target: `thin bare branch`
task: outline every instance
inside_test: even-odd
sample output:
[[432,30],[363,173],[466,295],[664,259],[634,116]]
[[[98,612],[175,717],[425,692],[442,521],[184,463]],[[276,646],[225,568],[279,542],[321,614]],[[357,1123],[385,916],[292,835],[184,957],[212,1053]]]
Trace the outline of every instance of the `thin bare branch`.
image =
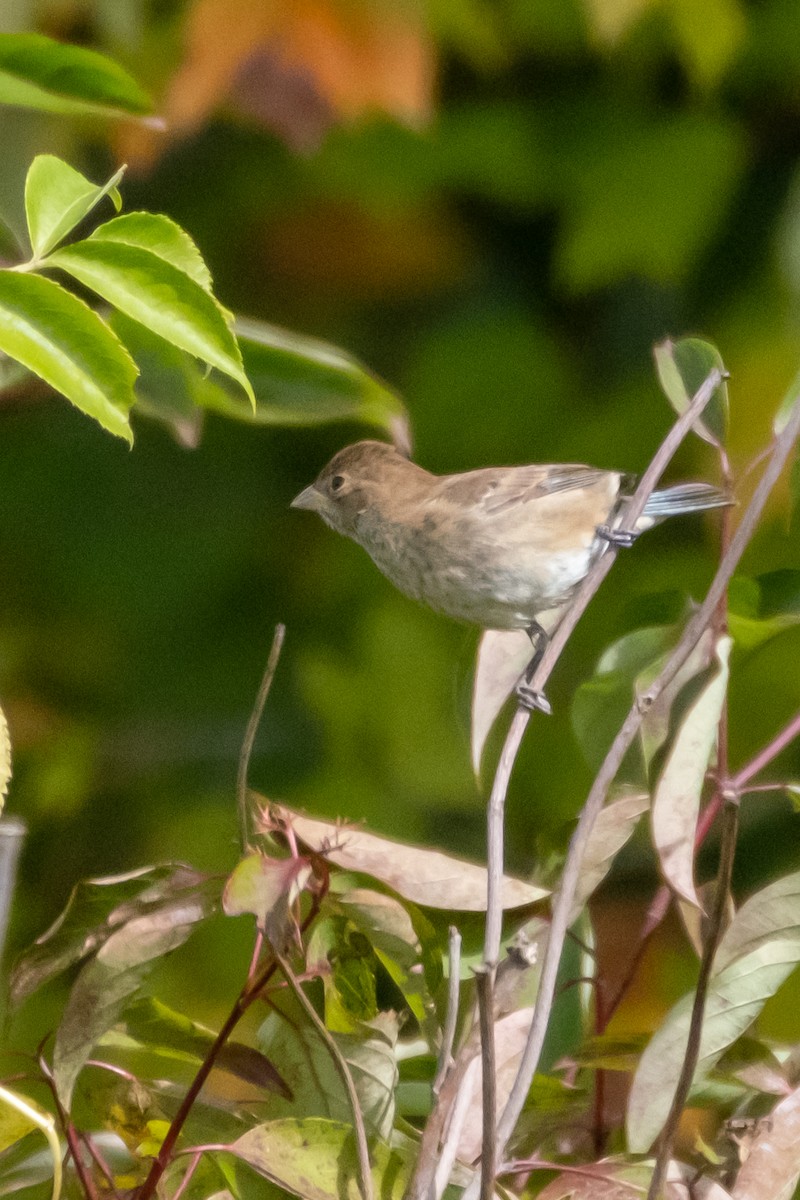
[[249,846],[248,813],[247,808],[248,774],[250,760],[256,736],[278,664],[286,630],[284,624],[278,624],[275,628],[272,644],[265,669],[248,723],[242,745],[238,765],[236,790],[242,852],[246,853]]
[[359,1185],[363,1200],[373,1200],[373,1187],[368,1144],[364,1122],[358,1097],[349,1067],[333,1037],[320,1018],[298,981],[287,960],[275,950],[275,957],[285,978],[297,1000],[328,1050],[335,1067],[342,1080],[351,1106],[359,1167]]
[[462,938],[458,927],[450,926],[449,931],[448,956],[448,995],[442,1041],[433,1088],[434,1095],[438,1096],[439,1092],[452,1063],[452,1054],[456,1032],[460,994],[460,965]]
[[482,1140],[480,1186],[481,1200],[493,1200],[497,1169],[496,1136],[496,1111],[497,1103],[496,1064],[494,1030],[494,986],[495,968],[482,965],[475,972],[481,1047],[482,1093]]
[[[635,701],[611,746],[591,789],[571,841],[559,891],[555,898],[537,998],[528,1039],[517,1077],[498,1126],[498,1156],[502,1157],[518,1120],[537,1066],[549,1021],[561,954],[587,842],[610,787],[640,727],[645,714],[675,676],[714,617],[718,605],[759,521],[770,493],[782,471],[800,431],[800,406],[798,402],[781,434],[775,441],[772,454],[702,604],[687,625],[679,642],[661,673],[647,691]],[[464,1192],[464,1200],[477,1200],[477,1188],[473,1182]],[[699,392],[690,408],[682,417],[687,416],[699,398]]]

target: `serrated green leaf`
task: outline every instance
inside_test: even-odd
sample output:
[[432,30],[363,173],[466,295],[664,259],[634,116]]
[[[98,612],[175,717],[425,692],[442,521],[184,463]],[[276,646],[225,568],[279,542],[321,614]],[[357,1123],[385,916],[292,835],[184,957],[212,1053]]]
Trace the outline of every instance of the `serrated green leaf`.
[[89,240],[121,243],[150,251],[185,273],[206,291],[210,292],[212,287],[211,275],[198,248],[190,235],[166,215],[146,212],[130,212],[106,222],[93,231]]
[[227,324],[225,313],[210,294],[182,270],[149,249],[121,242],[89,239],[54,252],[47,260],[47,266],[60,267],[124,313],[167,341],[237,381],[255,406],[253,390],[242,366],[242,358],[235,338]]
[[115,62],[96,52],[31,33],[0,34],[0,103],[60,113],[95,113],[113,116],[141,116],[152,111],[151,99],[132,77]]
[[35,258],[43,257],[68,235],[104,196],[108,195],[117,211],[122,206],[117,186],[126,168],[121,168],[103,185],[94,185],[79,172],[57,157],[50,155],[39,155],[33,161],[27,175],[25,189],[25,203],[29,235]]
[[80,300],[52,281],[35,275],[0,269],[0,350],[21,363],[66,397],[79,409],[95,419],[107,430],[131,443],[133,439],[127,413],[135,400],[133,388],[137,373],[135,365],[120,341],[96,313]]
[[[676,342],[668,339],[654,347],[654,354],[658,377],[667,398],[678,415],[684,412],[706,378],[714,368],[726,373],[721,356],[713,345],[698,338],[685,338]],[[713,445],[724,445],[727,434],[729,406],[727,384],[724,377],[700,418],[694,424],[695,433]]]

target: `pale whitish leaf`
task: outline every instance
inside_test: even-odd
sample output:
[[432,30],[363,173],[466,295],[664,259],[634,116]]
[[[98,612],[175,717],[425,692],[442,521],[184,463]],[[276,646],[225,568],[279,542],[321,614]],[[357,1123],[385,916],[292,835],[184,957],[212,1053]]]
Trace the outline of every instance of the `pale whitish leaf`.
[[206,878],[183,864],[168,863],[119,875],[85,880],[75,886],[61,915],[18,960],[12,973],[10,989],[12,1005],[17,1005],[56,976],[96,951],[112,933],[134,917],[151,912],[161,904],[192,895],[206,884]]
[[739,1171],[731,1194],[733,1200],[790,1200],[800,1177],[800,1156],[797,1151],[800,1144],[800,1089],[796,1089],[782,1100],[760,1124],[754,1139],[750,1142],[748,1156]]
[[103,185],[95,185],[79,172],[54,155],[39,155],[33,161],[27,175],[25,187],[25,204],[29,235],[35,258],[43,258],[78,225],[100,201],[107,194],[117,210],[122,206],[117,186],[126,168],[121,168]]
[[11,741],[7,722],[2,708],[0,708],[0,811],[1,813],[12,774],[12,764]]
[[193,239],[175,222],[165,215],[146,212],[131,212],[110,220],[94,230],[89,240],[120,243],[141,248],[152,252],[186,274],[206,291],[211,291],[212,283],[211,275]]
[[[781,938],[764,942],[748,953],[736,958],[720,971],[715,971],[710,979],[695,1082],[699,1082],[715,1064],[725,1049],[741,1036],[761,1011],[765,1003],[788,977],[800,961],[800,941]],[[635,1074],[628,1102],[627,1127],[629,1149],[634,1153],[645,1153],[661,1132],[669,1110],[684,1059],[694,994],[688,993],[674,1006],[644,1051]]]
[[254,406],[255,397],[242,365],[241,355],[235,338],[228,326],[225,313],[210,294],[190,276],[156,253],[139,245],[91,238],[56,251],[47,259],[47,266],[61,268],[127,315],[171,343],[233,379],[242,387]]
[[53,1060],[54,1078],[60,1100],[68,1109],[75,1080],[96,1042],[113,1024],[146,977],[163,957],[186,941],[198,923],[213,910],[208,896],[198,893],[162,905],[150,913],[133,918],[107,938],[97,953],[82,969],[72,989],[56,1035]]
[[135,400],[133,388],[137,373],[136,367],[123,345],[96,313],[80,300],[52,281],[36,275],[0,270],[0,350],[21,363],[66,397],[79,409],[95,419],[107,430],[131,443],[133,439],[127,413]]
[[[286,1118],[270,1121],[256,1127],[227,1147],[229,1152],[248,1164],[259,1174],[302,1200],[361,1200],[358,1182],[358,1170],[352,1124],[311,1117],[303,1119]],[[383,1200],[401,1200],[409,1180],[409,1164],[396,1150],[391,1150],[381,1142],[375,1142],[370,1149],[374,1193]]]
[[[673,705],[685,686],[707,666],[713,651],[713,631],[707,628],[674,677],[647,711],[640,728],[639,737],[646,766],[649,771],[656,756],[668,738]],[[668,650],[644,669],[636,678],[634,688],[637,698],[646,693],[661,672],[669,656]]]
[[773,418],[773,431],[776,436],[780,435],[788,422],[796,404],[800,399],[800,372],[793,380]]
[[[454,1122],[459,1130],[456,1150],[457,1156],[462,1162],[473,1163],[480,1157],[482,1140],[482,1067],[480,1054],[476,1053],[468,1067],[451,1115],[450,1136],[455,1137]],[[514,1082],[532,1018],[533,1008],[524,1008],[508,1014],[495,1021],[494,1026],[497,1102],[498,1115],[504,1107]]]
[[60,113],[98,113],[114,116],[141,116],[152,110],[150,98],[124,69],[112,60],[96,52],[31,33],[0,34],[0,103]]
[[741,907],[723,936],[715,957],[714,968],[715,973],[725,968],[737,958],[755,949],[766,941],[779,938],[786,941],[795,941],[800,949],[800,871],[780,878],[752,895]]
[[571,922],[576,919],[587,901],[605,877],[619,851],[632,835],[640,817],[649,807],[649,795],[639,790],[629,788],[617,790],[616,797],[609,802],[600,813],[592,829],[581,866],[581,873],[572,910]]
[[[328,1047],[308,1022],[289,1020],[279,1012],[273,1012],[266,1018],[258,1033],[259,1048],[274,1066],[291,1092],[292,1100],[272,1097],[270,1111],[281,1116],[316,1116],[347,1122],[353,1118],[349,1100]],[[367,1131],[387,1139],[393,1127],[398,1070],[395,1052],[398,1024],[395,1014],[382,1013],[369,1022],[361,1022],[358,1033],[331,1033],[350,1070]]]
[[[310,818],[282,806],[274,806],[273,811],[292,826],[296,835],[307,845],[340,867],[372,876],[391,887],[401,895],[424,907],[479,912],[486,911],[487,874],[485,868],[453,856],[403,843],[332,822]],[[506,875],[501,889],[504,908],[513,908],[532,904],[548,895],[547,890]]]
[[476,776],[479,772],[485,742],[500,712],[519,681],[533,654],[532,642],[525,630],[486,630],[481,635],[477,655],[472,698],[471,739],[472,765]]
[[[684,413],[692,399],[713,369],[725,370],[720,354],[714,346],[698,338],[684,338],[676,342],[668,339],[654,347],[654,355],[658,377],[667,399],[678,414]],[[693,428],[698,435],[713,445],[724,445],[726,439],[729,407],[727,385],[723,377],[700,418],[695,421]]]
[[726,695],[731,638],[723,637],[718,641],[716,649],[719,670],[688,709],[675,738],[653,796],[652,813],[652,832],[662,871],[667,882],[678,895],[700,907],[693,879],[695,837],[701,794],[710,758],[716,743],[719,721]]

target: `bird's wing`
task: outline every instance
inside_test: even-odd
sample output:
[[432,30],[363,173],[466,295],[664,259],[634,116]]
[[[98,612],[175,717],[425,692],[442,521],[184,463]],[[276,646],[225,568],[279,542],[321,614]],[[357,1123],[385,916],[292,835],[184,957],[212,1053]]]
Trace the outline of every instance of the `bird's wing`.
[[550,466],[526,466],[511,468],[488,468],[442,478],[436,490],[438,500],[481,511],[485,516],[493,516],[551,494],[590,487],[600,481],[609,472],[578,464],[558,464]]

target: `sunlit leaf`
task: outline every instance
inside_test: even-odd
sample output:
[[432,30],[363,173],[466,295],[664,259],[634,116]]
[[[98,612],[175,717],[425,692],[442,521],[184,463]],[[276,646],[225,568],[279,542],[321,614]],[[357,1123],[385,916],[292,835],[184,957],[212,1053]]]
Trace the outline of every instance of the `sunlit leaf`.
[[2,708],[0,708],[0,812],[2,812],[4,801],[7,794],[12,772],[12,752],[10,735],[6,718]]
[[471,737],[472,767],[475,773],[479,774],[482,755],[486,740],[501,710],[517,684],[534,653],[530,638],[524,630],[496,631],[487,629],[481,635],[476,662],[472,700]]
[[103,185],[94,185],[79,172],[57,157],[50,155],[39,155],[33,161],[27,175],[25,187],[25,203],[29,235],[35,258],[43,258],[81,222],[104,196],[108,195],[117,210],[122,206],[117,186],[124,172],[123,166]]
[[140,116],[153,110],[149,97],[129,74],[115,62],[96,52],[31,33],[0,34],[0,103],[60,113],[96,113],[113,116]]
[[[774,994],[800,962],[800,939],[779,934],[773,940],[764,938],[752,949],[731,959],[719,970],[714,970],[710,981],[695,1080],[701,1081],[721,1055],[748,1027],[761,1011],[767,999]],[[645,1153],[663,1128],[684,1059],[694,994],[689,993],[674,1006],[644,1051],[635,1074],[628,1104],[627,1125],[629,1147],[633,1153]],[[728,933],[736,927],[738,916],[729,928]]]
[[190,898],[206,883],[206,878],[183,864],[168,863],[119,875],[86,880],[75,886],[63,912],[53,924],[16,963],[11,978],[11,1001],[16,1005],[59,974],[98,950],[112,933],[134,917],[147,914],[165,902],[184,895]]
[[725,932],[718,948],[714,965],[715,972],[723,969],[739,957],[755,949],[766,941],[776,938],[787,940],[796,940],[800,948],[800,873],[794,873],[778,879],[753,894],[740,908],[734,920]]
[[[294,1097],[291,1101],[276,1097],[270,1101],[271,1111],[284,1116],[317,1116],[352,1122],[352,1113],[348,1097],[330,1052],[316,1031],[307,1021],[288,1019],[279,1012],[272,1012],[259,1030],[258,1042],[262,1051],[279,1072]],[[335,1032],[331,1033],[350,1070],[367,1130],[387,1139],[392,1128],[398,1072],[395,1050],[398,1027],[394,1014],[381,1013],[373,1021],[361,1023],[358,1033]]]
[[132,917],[107,937],[98,951],[81,970],[72,988],[56,1034],[53,1061],[54,1081],[61,1101],[68,1109],[75,1080],[98,1039],[114,1024],[128,1002],[161,959],[186,941],[198,924],[213,911],[213,901],[207,890],[195,889],[194,893],[181,895],[153,907],[152,911]]
[[773,418],[773,431],[776,436],[780,435],[788,422],[796,404],[800,398],[800,373],[798,373],[786,393]]
[[79,409],[95,419],[108,431],[132,443],[132,436],[127,413],[135,400],[133,387],[137,372],[135,365],[122,344],[99,316],[80,300],[52,281],[35,275],[0,269],[0,350],[17,360],[70,400]]
[[581,873],[572,910],[572,920],[576,919],[585,904],[608,873],[618,852],[632,835],[642,814],[650,806],[648,793],[631,788],[625,788],[603,808],[593,827],[581,864]]
[[[458,1123],[455,1129],[451,1123],[449,1136],[456,1137],[458,1158],[464,1163],[473,1163],[480,1157],[482,1142],[483,1107],[482,1098],[482,1065],[478,1044],[459,1089],[459,1101],[450,1121]],[[497,1112],[502,1112],[513,1085],[530,1026],[533,1009],[524,1008],[500,1017],[494,1024],[497,1100]]]
[[242,365],[241,356],[235,339],[227,324],[224,312],[204,288],[183,271],[151,250],[121,242],[91,238],[56,251],[48,257],[47,265],[63,269],[124,313],[176,346],[235,380],[255,404],[253,392]]
[[739,1171],[731,1192],[732,1200],[789,1200],[794,1194],[800,1174],[800,1159],[797,1152],[800,1141],[800,1087],[781,1100],[771,1112],[760,1121],[755,1135],[749,1143],[747,1156]]
[[[257,1126],[227,1147],[228,1151],[247,1163],[259,1174],[302,1200],[360,1200],[357,1162],[351,1122],[327,1120],[316,1117],[302,1119],[287,1118],[270,1121]],[[372,1173],[375,1195],[384,1200],[400,1200],[409,1181],[409,1166],[400,1155],[377,1141],[371,1148]]]
[[106,222],[92,232],[89,241],[113,242],[137,247],[151,252],[185,273],[206,291],[211,291],[212,283],[211,276],[199,250],[191,237],[175,222],[165,215],[146,212],[130,212]]
[[723,373],[723,380],[716,389],[702,416],[694,424],[695,431],[704,439],[714,445],[725,445],[727,433],[729,405],[725,369],[720,354],[712,344],[696,338],[685,338],[675,342],[669,338],[656,346],[654,352],[658,377],[669,402],[678,414],[686,410],[691,400],[712,370],[716,368]]
[[700,907],[693,879],[695,838],[701,795],[710,758],[716,744],[720,715],[726,698],[731,638],[725,637],[718,641],[716,649],[719,670],[688,709],[676,734],[653,795],[652,812],[653,840],[665,879],[675,892],[696,906]]
[[[381,837],[335,823],[310,818],[277,805],[275,811],[293,827],[295,833],[304,843],[344,869],[370,875],[391,887],[401,895],[424,907],[480,912],[485,910],[487,876],[484,868],[453,856]],[[501,894],[504,907],[511,908],[532,904],[548,894],[546,890],[506,875]]]
[[252,853],[240,861],[229,878],[223,894],[223,909],[229,915],[251,913],[256,917],[259,927],[272,945],[282,953],[293,932],[292,909],[312,874],[312,867],[308,859],[291,857],[284,859],[274,859],[260,853]]

